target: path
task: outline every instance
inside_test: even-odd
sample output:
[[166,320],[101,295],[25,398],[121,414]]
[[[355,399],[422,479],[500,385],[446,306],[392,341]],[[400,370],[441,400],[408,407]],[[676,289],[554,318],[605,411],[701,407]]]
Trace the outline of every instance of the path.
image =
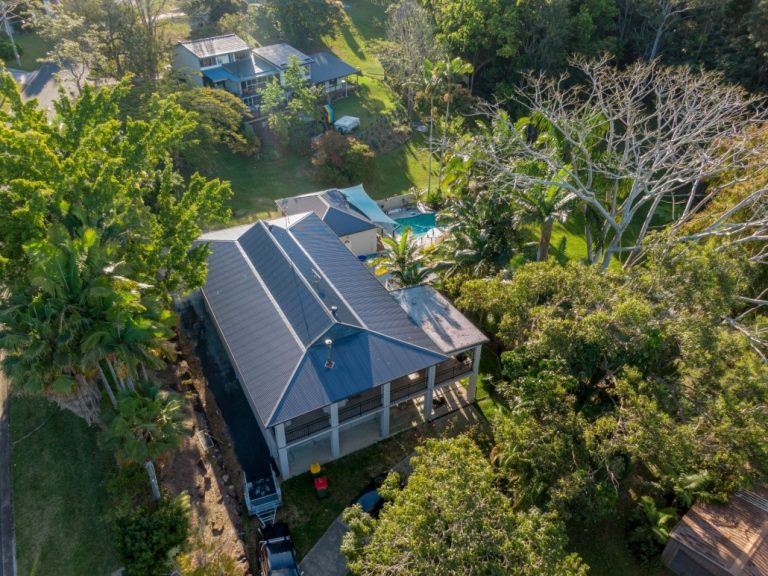
[[[344,522],[340,514],[303,559],[300,566],[303,576],[346,576],[348,572],[345,559],[340,550],[342,540],[348,528]],[[451,428],[451,435],[461,432],[473,424],[480,422],[482,418],[473,405],[467,405],[459,410],[447,414],[432,421],[439,429],[446,429],[454,420],[456,425]],[[392,468],[404,478],[411,473],[410,461],[411,454]]]
[[10,428],[7,413],[7,380],[0,370],[0,576],[15,576],[16,572],[15,559],[15,547],[13,526],[11,483],[10,476]]

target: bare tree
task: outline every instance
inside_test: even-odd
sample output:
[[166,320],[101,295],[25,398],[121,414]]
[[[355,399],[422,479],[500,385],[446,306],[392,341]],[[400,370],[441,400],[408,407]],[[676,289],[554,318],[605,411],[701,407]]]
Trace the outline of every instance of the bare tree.
[[431,17],[426,9],[415,0],[401,0],[387,8],[387,41],[380,44],[379,57],[396,90],[404,95],[409,119],[413,109],[416,94],[420,85],[425,60],[433,60],[440,55],[440,51],[436,45]]
[[[495,128],[479,136],[481,153],[476,159],[500,185],[519,190],[556,185],[582,202],[598,221],[599,238],[590,251],[589,260],[600,260],[605,269],[615,254],[629,251],[628,266],[640,252],[643,242],[661,208],[665,211],[664,221],[685,222],[729,188],[747,177],[745,169],[768,171],[768,166],[753,163],[765,151],[768,141],[752,139],[753,127],[767,121],[761,98],[747,95],[742,89],[725,83],[718,74],[639,63],[620,71],[604,59],[598,61],[572,60],[582,82],[565,75],[555,78],[529,75],[525,86],[512,98],[530,111],[530,120],[515,123],[498,105],[485,108]],[[755,221],[736,224],[728,217],[700,234],[722,234],[738,225],[741,229],[764,230]],[[540,146],[539,139],[531,135],[544,126],[558,137],[558,146]],[[762,189],[741,203],[765,203],[766,192]],[[545,170],[527,170],[531,161],[539,163]]]
[[26,5],[25,0],[0,0],[0,22],[11,43],[12,49],[17,66],[21,66],[20,56],[18,50],[13,34],[13,25],[11,20],[18,17],[18,11]]

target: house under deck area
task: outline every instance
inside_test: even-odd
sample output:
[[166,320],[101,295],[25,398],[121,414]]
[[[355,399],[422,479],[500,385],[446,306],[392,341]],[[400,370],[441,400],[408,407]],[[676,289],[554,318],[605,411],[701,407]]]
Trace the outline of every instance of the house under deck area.
[[[350,252],[328,226],[311,212],[205,234],[199,239],[210,243],[208,279],[202,291],[203,301],[255,420],[252,433],[262,435],[284,479],[306,471],[311,462],[325,462],[369,445],[379,439],[474,401],[481,349],[487,338],[439,293],[426,285],[388,292],[374,276],[370,269]],[[459,382],[467,379],[466,390]]]

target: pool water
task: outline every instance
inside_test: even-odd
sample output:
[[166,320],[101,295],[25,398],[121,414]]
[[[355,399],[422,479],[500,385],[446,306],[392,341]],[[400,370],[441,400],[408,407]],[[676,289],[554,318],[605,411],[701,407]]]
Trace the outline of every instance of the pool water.
[[412,235],[416,237],[423,236],[431,230],[436,227],[436,213],[423,213],[412,216],[400,218],[396,218],[395,220],[400,226],[397,231],[401,231],[406,227],[410,227],[412,231]]

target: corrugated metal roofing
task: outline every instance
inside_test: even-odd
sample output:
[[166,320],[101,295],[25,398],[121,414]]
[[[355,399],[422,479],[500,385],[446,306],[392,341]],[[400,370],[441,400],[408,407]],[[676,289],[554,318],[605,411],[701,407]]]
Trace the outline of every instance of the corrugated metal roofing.
[[[410,319],[363,263],[348,251],[329,228],[312,213],[229,230],[204,234],[199,240],[212,242],[208,279],[203,291],[215,322],[229,351],[243,386],[265,425],[270,426],[440,362],[446,358]],[[333,340],[334,369],[325,369],[327,337]]]
[[329,80],[342,78],[354,74],[359,74],[360,71],[342,60],[332,53],[323,51],[310,55],[313,61],[310,65],[310,78],[313,83],[321,83]]
[[288,66],[290,57],[295,56],[303,64],[309,64],[312,59],[302,52],[286,43],[277,44],[259,47],[254,49],[254,53],[279,68],[284,68]]
[[213,82],[225,81],[226,80],[235,81],[239,81],[239,75],[234,74],[230,71],[223,67],[217,67],[204,70],[202,73]]
[[250,46],[236,34],[223,35],[181,42],[179,43],[199,58],[209,57],[248,50],[250,50]]
[[476,345],[488,342],[488,338],[479,330],[444,297],[431,286],[421,285],[400,289],[390,293],[410,317],[432,340],[443,353],[450,354],[467,349]]
[[375,224],[369,220],[367,216],[360,211],[349,202],[342,192],[336,189],[331,189],[277,200],[275,202],[281,212],[288,215],[298,214],[306,212],[313,212],[339,236],[345,236],[376,228]]
[[279,71],[268,62],[260,58],[256,58],[252,51],[248,57],[240,60],[222,65],[222,67],[228,70],[240,80],[245,80],[268,75],[276,75]]
[[375,277],[367,265],[362,263],[340,242],[329,242],[322,230],[327,228],[316,218],[305,218],[291,226],[290,231],[351,307],[369,329],[432,351],[437,351],[435,344],[407,315],[391,295]]
[[245,255],[236,242],[211,242],[212,253],[208,261],[208,278],[203,292],[213,319],[231,356],[244,390],[250,395],[262,421],[267,421],[295,367],[305,352],[291,333],[285,320],[270,300],[270,296],[250,266]]

